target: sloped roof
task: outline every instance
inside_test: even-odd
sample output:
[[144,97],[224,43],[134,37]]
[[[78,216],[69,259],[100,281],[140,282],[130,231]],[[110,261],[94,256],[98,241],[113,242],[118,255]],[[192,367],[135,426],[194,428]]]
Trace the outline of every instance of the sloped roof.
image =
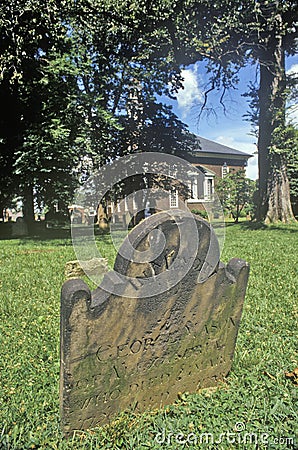
[[211,169],[204,166],[200,164],[199,166],[195,166],[200,169],[205,173],[203,174],[215,176],[216,175],[214,171],[211,170]]
[[198,148],[192,151],[195,156],[199,156],[199,153],[204,153],[215,154],[226,155],[237,156],[247,158],[251,157],[252,155],[227,146],[204,138],[199,136],[196,136],[196,140],[198,141]]

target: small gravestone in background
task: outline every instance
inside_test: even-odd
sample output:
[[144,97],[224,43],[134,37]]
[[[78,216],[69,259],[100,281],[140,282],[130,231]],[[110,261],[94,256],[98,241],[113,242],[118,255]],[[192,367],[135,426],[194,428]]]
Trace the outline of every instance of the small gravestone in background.
[[[175,401],[179,392],[195,392],[202,388],[214,386],[230,372],[248,278],[249,267],[245,261],[233,258],[226,266],[219,261],[219,246],[213,230],[207,222],[197,217],[191,220],[185,216],[171,218],[168,213],[158,213],[145,220],[131,231],[119,250],[113,271],[106,274],[100,286],[91,293],[84,281],[77,279],[68,281],[63,285],[61,300],[61,364],[60,387],[61,425],[66,436],[77,430],[83,430],[108,423],[120,412],[126,410],[139,412],[169,404]],[[187,237],[193,230],[193,226],[197,228],[198,244],[194,258],[188,257],[185,240],[181,239],[181,229]],[[154,242],[162,246],[162,252],[155,259],[149,258]],[[148,262],[138,262],[138,254],[149,252]],[[192,264],[186,274],[182,273],[189,258]],[[159,235],[154,234],[157,230],[163,234],[163,242]],[[126,256],[133,247],[132,258]],[[161,285],[168,282],[168,289]]]
[[91,274],[95,274],[102,275],[108,271],[108,260],[105,258],[94,258],[92,259],[81,263],[77,260],[72,261],[68,261],[65,266],[65,279],[77,278],[85,275],[86,271]]

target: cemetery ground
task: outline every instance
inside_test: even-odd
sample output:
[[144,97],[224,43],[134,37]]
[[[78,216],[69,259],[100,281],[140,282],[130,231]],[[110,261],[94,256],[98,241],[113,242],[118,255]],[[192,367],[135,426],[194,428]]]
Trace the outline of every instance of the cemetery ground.
[[[60,291],[64,278],[64,264],[75,257],[70,239],[48,239],[42,240],[31,238],[0,241],[1,318],[0,325],[1,352],[0,357],[1,382],[0,390],[0,449],[137,449],[183,448],[230,449],[298,449],[298,387],[296,378],[284,376],[298,367],[298,238],[298,224],[257,227],[246,223],[227,224],[224,250],[221,259],[225,262],[234,257],[244,258],[251,266],[250,276],[238,338],[232,371],[218,389],[205,390],[198,394],[181,394],[174,405],[140,415],[123,413],[108,426],[85,432],[78,432],[68,440],[63,439],[59,430],[59,327]],[[97,238],[102,254],[112,263],[115,253],[108,236],[102,236]]]

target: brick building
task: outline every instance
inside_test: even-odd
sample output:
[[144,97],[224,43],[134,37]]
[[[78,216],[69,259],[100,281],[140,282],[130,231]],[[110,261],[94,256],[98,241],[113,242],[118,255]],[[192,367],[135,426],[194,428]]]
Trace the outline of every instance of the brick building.
[[212,196],[216,188],[216,181],[218,178],[222,178],[228,173],[232,171],[245,170],[249,158],[253,156],[241,151],[198,136],[196,137],[198,144],[197,149],[191,151],[184,155],[184,158],[203,174],[192,181],[191,190],[191,198],[187,200],[188,209],[201,209],[200,206],[204,202],[212,200]]
[[[194,140],[198,143],[193,149],[178,156],[187,161],[197,169],[189,173],[188,189],[189,191],[189,197],[186,201],[180,194],[179,189],[174,188],[160,198],[155,205],[155,210],[165,210],[177,208],[181,208],[182,204],[186,205],[191,210],[195,209],[200,210],[204,209],[204,203],[212,201],[216,186],[216,180],[223,177],[228,173],[232,171],[245,170],[248,160],[252,155],[198,136]],[[138,210],[138,202],[136,198],[136,194],[132,193],[121,201],[114,204],[109,203],[107,210],[108,215],[113,222],[130,222],[134,212]]]

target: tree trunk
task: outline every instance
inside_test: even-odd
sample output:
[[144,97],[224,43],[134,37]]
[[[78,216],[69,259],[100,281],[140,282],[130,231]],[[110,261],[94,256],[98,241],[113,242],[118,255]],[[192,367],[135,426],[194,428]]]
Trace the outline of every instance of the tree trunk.
[[278,222],[276,221],[288,222],[294,219],[290,199],[290,191],[285,159],[282,154],[273,152],[274,142],[274,131],[285,126],[285,57],[282,44],[282,35],[279,33],[281,17],[277,15],[276,20],[276,30],[268,40],[267,48],[262,53],[260,57],[260,74],[259,103],[260,107],[259,118],[258,155],[259,169],[259,202],[256,216],[258,220],[267,222]]
[[269,154],[269,150],[271,143],[270,137],[273,131],[272,122],[272,118],[270,112],[271,86],[272,82],[272,74],[268,67],[264,64],[260,64],[260,76],[259,99],[259,122],[258,145],[258,155],[259,177],[259,194],[256,217],[258,221],[264,220],[267,214],[269,201],[268,202],[267,188],[269,168],[269,162],[270,158]]
[[294,219],[290,198],[290,193],[289,182],[286,169],[286,165],[283,156],[275,153],[271,159],[271,168],[272,168],[268,182],[268,196],[269,194],[268,208],[265,221],[267,223],[277,222],[278,221],[287,222]]
[[0,206],[0,221],[5,221],[5,209],[7,205],[3,203],[1,203]]
[[34,201],[33,190],[33,186],[29,185],[28,185],[24,187],[23,204],[23,213],[25,222],[27,225],[29,234],[33,232],[34,222],[35,222],[34,211]]

